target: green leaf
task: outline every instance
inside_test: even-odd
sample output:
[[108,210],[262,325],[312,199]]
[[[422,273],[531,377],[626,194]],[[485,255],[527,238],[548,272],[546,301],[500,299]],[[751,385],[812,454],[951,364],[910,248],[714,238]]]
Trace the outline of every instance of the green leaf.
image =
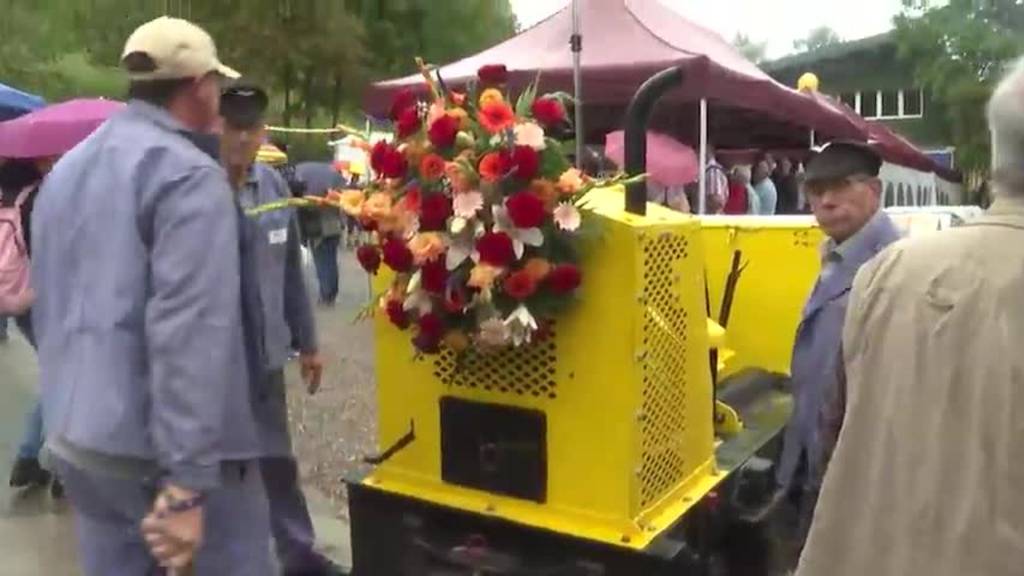
[[571,165],[561,150],[561,146],[556,141],[546,138],[547,144],[546,148],[541,153],[540,172],[548,178],[557,180]]

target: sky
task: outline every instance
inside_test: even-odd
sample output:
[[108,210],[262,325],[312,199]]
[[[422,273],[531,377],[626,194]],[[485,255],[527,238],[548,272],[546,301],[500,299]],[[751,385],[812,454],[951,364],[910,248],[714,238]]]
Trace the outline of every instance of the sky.
[[[857,39],[887,31],[891,28],[892,17],[900,11],[901,0],[660,0],[686,17],[716,32],[731,41],[739,31],[747,35],[755,42],[767,42],[767,57],[776,58],[794,52],[793,41],[806,37],[809,31],[820,26],[830,26],[844,40]],[[568,4],[568,0],[510,0],[522,27],[530,26]]]

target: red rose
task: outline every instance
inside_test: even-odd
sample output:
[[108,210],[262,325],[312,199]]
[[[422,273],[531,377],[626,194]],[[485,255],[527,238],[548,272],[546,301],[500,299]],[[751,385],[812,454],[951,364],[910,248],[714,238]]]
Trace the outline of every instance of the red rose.
[[390,299],[386,304],[386,312],[389,319],[395,326],[403,330],[409,326],[409,318],[407,313],[404,309],[402,301],[395,299]]
[[539,98],[532,103],[531,110],[534,118],[540,123],[546,127],[554,126],[562,123],[566,118],[566,112],[562,105],[558,100],[551,98]]
[[443,294],[447,285],[448,275],[445,258],[436,258],[424,264],[421,268],[421,285],[426,292],[439,295]]
[[384,141],[380,141],[371,149],[371,168],[381,176],[388,178],[398,178],[404,176],[407,170],[407,162],[403,154],[397,150],[394,146]]
[[376,246],[370,245],[362,245],[357,250],[357,258],[362,267],[370,274],[376,274],[381,263],[381,255],[379,250]]
[[490,85],[498,85],[505,84],[508,79],[508,72],[506,66],[502,64],[486,65],[481,67],[478,71],[478,78],[482,83]]
[[434,353],[438,350],[441,340],[444,335],[444,323],[440,317],[433,313],[428,313],[421,316],[418,321],[419,332],[413,341],[415,346],[423,353]]
[[506,278],[502,284],[504,292],[513,299],[520,301],[524,300],[533,294],[537,288],[537,283],[533,276],[524,270],[519,270]]
[[467,298],[463,288],[452,286],[446,293],[444,304],[447,311],[453,314],[461,313],[467,304]]
[[499,267],[503,267],[512,262],[515,258],[515,253],[513,243],[510,237],[506,234],[502,232],[487,232],[477,240],[476,248],[480,256],[480,261],[486,264]]
[[424,354],[435,354],[439,352],[441,342],[439,338],[434,338],[427,333],[421,331],[412,340],[413,344],[417,349],[420,352]]
[[514,168],[513,175],[517,178],[524,181],[532,181],[539,171],[540,157],[537,151],[530,147],[518,145],[513,150],[511,157],[511,163]]
[[413,262],[413,255],[404,242],[392,238],[385,241],[382,246],[383,262],[394,271],[400,273],[408,272],[412,268]]
[[420,205],[420,229],[424,231],[431,231],[444,230],[446,226],[446,222],[448,218],[452,213],[452,205],[450,199],[442,194],[423,195]]
[[507,199],[505,204],[509,217],[517,228],[534,228],[538,227],[543,223],[545,216],[545,208],[544,203],[540,198],[533,194],[528,192],[521,192],[511,196]]
[[398,139],[405,139],[414,134],[420,129],[422,124],[418,113],[415,107],[410,107],[400,112],[396,121],[397,135]]
[[398,204],[400,208],[409,212],[418,212],[421,204],[421,192],[419,186],[415,184],[411,184],[406,190],[406,192],[402,197]]
[[546,283],[550,290],[556,294],[567,294],[577,289],[581,282],[581,272],[577,266],[570,264],[560,264],[551,271],[546,279]]
[[428,137],[432,145],[438,149],[444,149],[452,147],[454,144],[459,130],[460,124],[459,120],[452,116],[445,114],[433,122],[428,129]]
[[413,91],[407,88],[403,88],[397,92],[393,98],[389,116],[393,121],[397,121],[405,110],[412,108],[415,109],[417,103],[417,99]]

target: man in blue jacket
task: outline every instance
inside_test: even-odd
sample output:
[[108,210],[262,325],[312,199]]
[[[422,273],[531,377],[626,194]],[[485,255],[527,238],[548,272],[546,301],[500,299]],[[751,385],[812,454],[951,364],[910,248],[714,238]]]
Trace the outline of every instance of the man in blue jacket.
[[841,366],[841,341],[848,296],[857,271],[884,248],[899,238],[898,229],[881,208],[881,182],[878,177],[882,159],[869,145],[853,142],[834,142],[809,161],[805,177],[805,194],[818,223],[827,238],[822,247],[821,273],[804,308],[794,347],[791,366],[794,410],[785,432],[783,452],[777,470],[777,482],[796,504],[795,542],[800,548],[807,534],[828,458],[822,426],[828,404],[837,392]]
[[[242,277],[245,284],[258,287],[260,346],[258,352],[261,362],[260,376],[254,382],[253,401],[261,444],[261,468],[270,504],[271,525],[279,560],[286,576],[331,576],[343,572],[314,549],[315,535],[306,502],[298,483],[298,468],[292,450],[287,414],[284,367],[289,357],[292,341],[297,344],[301,373],[310,394],[315,393],[321,383],[322,363],[319,355],[313,311],[303,275],[297,219],[292,208],[246,217],[241,231],[252,251],[244,257],[251,258],[253,275]],[[265,137],[264,115],[268,102],[266,93],[255,85],[237,84],[224,91],[221,103],[221,113],[224,119],[221,147],[222,159],[242,209],[246,209],[291,197],[289,187],[278,171],[254,160]]]
[[213,40],[204,30],[185,20],[162,17],[140,26],[126,42],[121,61],[131,80],[129,105],[61,159],[45,181],[34,210],[32,276],[37,298],[33,310],[48,447],[75,513],[80,560],[85,576],[129,576],[158,573],[158,566],[193,569],[196,574],[271,576],[272,570],[268,506],[258,464],[260,449],[250,392],[250,375],[239,241],[239,211],[209,132],[217,122],[222,79],[239,75],[219,62]]

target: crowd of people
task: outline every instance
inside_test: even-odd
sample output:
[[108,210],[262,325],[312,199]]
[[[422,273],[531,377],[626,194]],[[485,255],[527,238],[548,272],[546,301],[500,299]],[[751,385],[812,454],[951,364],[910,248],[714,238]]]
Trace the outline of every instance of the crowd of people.
[[[346,224],[337,213],[317,212],[305,223],[291,210],[245,216],[250,208],[297,194],[321,194],[344,183],[330,164],[300,164],[283,173],[254,161],[265,134],[266,92],[238,79],[239,74],[221,63],[210,35],[188,21],[163,17],[140,26],[127,40],[121,61],[130,78],[130,103],[89,138],[62,157],[24,159],[0,165],[0,223],[12,223],[25,242],[35,300],[13,320],[39,354],[41,400],[31,411],[10,481],[13,486],[49,485],[58,497],[65,491],[75,512],[80,562],[86,576],[153,574],[160,566],[206,574],[272,575],[271,540],[284,574],[339,575],[342,570],[316,551],[313,527],[300,485],[287,422],[284,366],[295,355],[309,394],[317,392],[323,368],[310,298],[304,286],[301,241],[305,238],[317,267],[321,304],[331,305],[338,296],[337,253]],[[1024,564],[1024,452],[1020,447],[1021,359],[1015,348],[1024,335],[1019,303],[1024,284],[1024,66],[1020,63],[997,88],[988,111],[994,145],[994,204],[986,217],[941,234],[904,240],[881,207],[880,155],[866,143],[834,141],[803,164],[761,153],[752,164],[722,165],[712,152],[705,177],[707,213],[772,215],[812,212],[825,236],[819,277],[804,307],[791,358],[795,407],[775,472],[776,504],[793,509],[800,575],[1016,575]],[[652,199],[684,211],[694,206],[692,192],[652,187]]]

